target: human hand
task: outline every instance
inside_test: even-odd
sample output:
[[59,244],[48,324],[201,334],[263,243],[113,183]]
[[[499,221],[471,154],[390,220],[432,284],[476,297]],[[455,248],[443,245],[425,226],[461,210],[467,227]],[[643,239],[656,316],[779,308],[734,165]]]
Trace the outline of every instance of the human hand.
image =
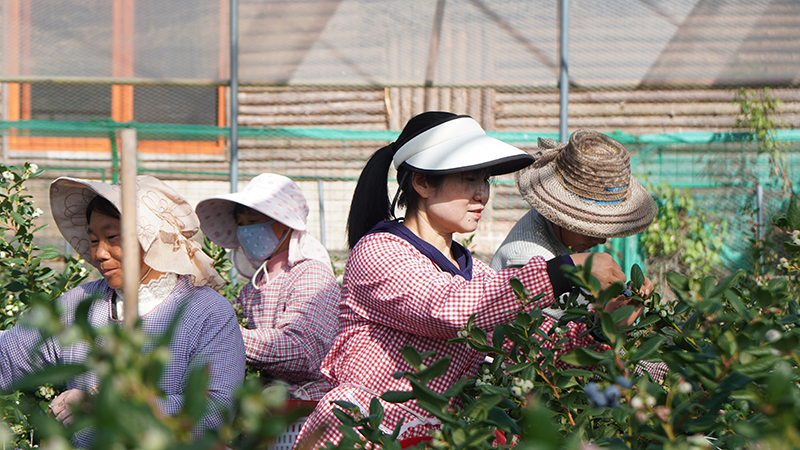
[[607,303],[604,308],[606,312],[610,313],[625,306],[632,305],[634,308],[632,313],[616,325],[619,327],[632,326],[644,311],[644,307],[643,303],[631,297],[628,297],[624,295],[620,295]]
[[615,282],[620,282],[624,284],[627,278],[619,265],[610,254],[599,252],[597,253],[576,253],[569,255],[575,265],[580,266],[584,265],[591,255],[593,259],[591,274],[597,278],[600,283],[602,290],[606,289]]
[[72,412],[74,407],[84,398],[85,393],[78,389],[70,389],[59,394],[50,404],[48,408],[58,421],[67,426],[71,425],[73,422]]

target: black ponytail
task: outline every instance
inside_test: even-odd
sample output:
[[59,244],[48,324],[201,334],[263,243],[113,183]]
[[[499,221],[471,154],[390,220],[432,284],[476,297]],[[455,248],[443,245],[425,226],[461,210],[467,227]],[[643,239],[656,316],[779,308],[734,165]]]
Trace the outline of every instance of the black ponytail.
[[389,200],[387,183],[388,171],[393,159],[395,152],[394,144],[390,144],[375,152],[369,160],[360,175],[354,192],[347,223],[347,229],[348,245],[350,249],[379,222],[392,218],[393,214]]
[[[428,111],[411,118],[398,137],[397,141],[376,151],[367,163],[360,176],[354,193],[348,217],[347,228],[348,245],[350,249],[379,222],[394,219],[394,206],[406,207],[406,213],[415,211],[420,198],[412,186],[413,170],[409,165],[404,163],[399,166],[397,176],[399,185],[398,196],[390,203],[387,189],[388,171],[397,150],[409,141],[420,134],[445,122],[462,117],[448,112]],[[445,177],[442,175],[425,174],[427,181],[435,186],[439,186]]]

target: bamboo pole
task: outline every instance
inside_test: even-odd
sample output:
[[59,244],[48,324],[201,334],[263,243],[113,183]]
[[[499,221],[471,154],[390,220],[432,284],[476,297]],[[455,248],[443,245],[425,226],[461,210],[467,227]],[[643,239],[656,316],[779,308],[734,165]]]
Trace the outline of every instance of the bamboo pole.
[[136,191],[135,186],[137,171],[137,137],[135,128],[127,128],[118,131],[118,138],[121,144],[121,162],[120,166],[121,176],[121,202],[122,206],[121,219],[122,255],[124,306],[124,324],[127,329],[132,329],[138,318],[138,290],[140,277],[141,251],[136,229]]

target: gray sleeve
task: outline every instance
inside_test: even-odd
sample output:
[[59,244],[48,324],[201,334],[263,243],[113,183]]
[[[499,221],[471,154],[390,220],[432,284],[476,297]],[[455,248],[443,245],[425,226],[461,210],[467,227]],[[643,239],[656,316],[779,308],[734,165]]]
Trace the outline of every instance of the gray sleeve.
[[56,364],[60,358],[60,347],[52,338],[40,346],[41,336],[40,331],[21,325],[17,325],[0,335],[0,389],[7,392],[14,382],[31,373],[43,367]]

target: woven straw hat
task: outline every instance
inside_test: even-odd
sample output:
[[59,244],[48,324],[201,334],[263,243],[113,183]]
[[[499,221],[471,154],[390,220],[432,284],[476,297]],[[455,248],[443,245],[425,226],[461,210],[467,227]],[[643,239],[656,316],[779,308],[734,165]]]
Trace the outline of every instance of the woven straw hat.
[[567,144],[557,144],[553,139],[539,139],[539,153],[534,164],[517,173],[517,182],[520,192],[528,203],[541,214],[552,222],[571,231],[588,236],[600,238],[624,237],[637,234],[647,229],[655,215],[657,208],[654,200],[631,174],[629,154],[622,144],[598,132],[579,130],[571,135]]

